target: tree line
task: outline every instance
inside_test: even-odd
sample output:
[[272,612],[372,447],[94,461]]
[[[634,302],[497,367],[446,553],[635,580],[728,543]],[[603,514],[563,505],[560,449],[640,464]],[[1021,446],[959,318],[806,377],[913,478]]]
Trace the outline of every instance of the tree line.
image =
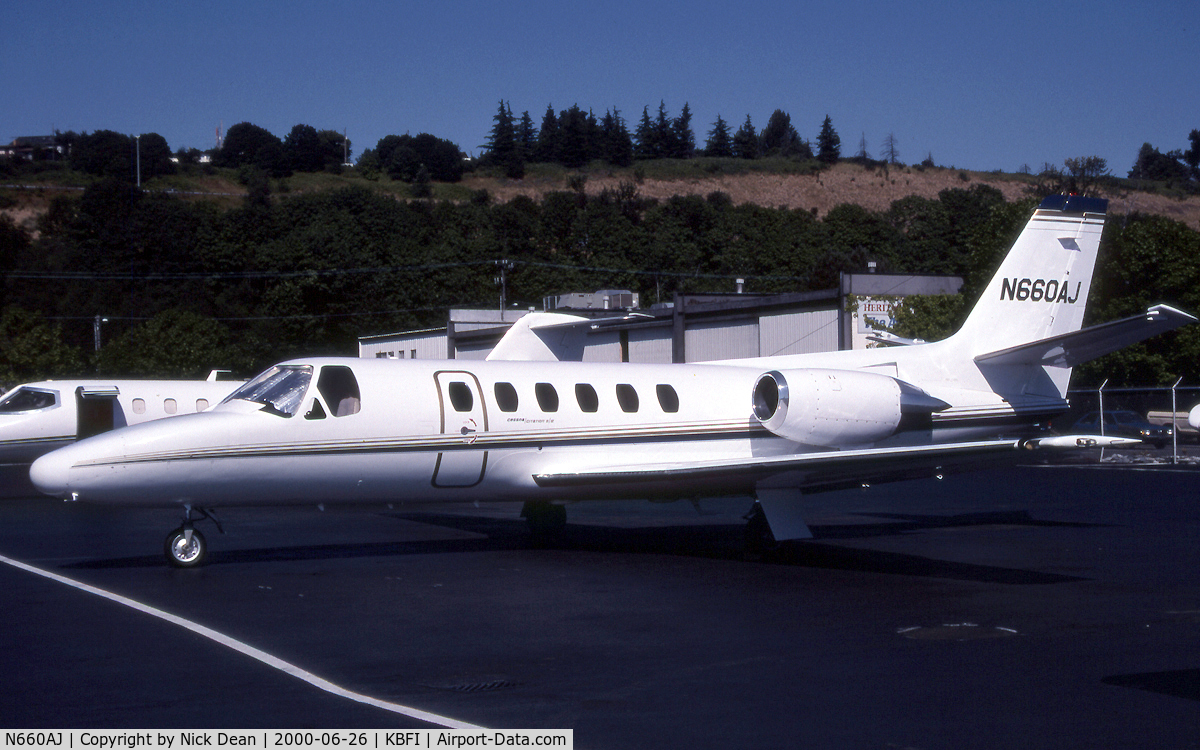
[[[601,118],[575,105],[557,112],[549,105],[537,126],[527,110],[516,117],[509,102],[501,100],[477,165],[497,169],[508,178],[521,179],[528,163],[549,163],[576,170],[593,161],[626,168],[638,160],[689,159],[697,156],[749,159],[781,157],[830,165],[842,159],[842,141],[827,114],[813,143],[800,135],[787,112],[776,108],[761,131],[756,130],[749,113],[737,131],[720,115],[712,123],[703,146],[697,144],[688,103],[673,117],[661,101],[654,115],[644,106],[639,122],[632,132],[618,108],[607,109]],[[172,153],[166,139],[155,133],[132,136],[109,131],[55,133],[55,147],[34,150],[34,163],[64,158],[73,169],[100,177],[151,178],[175,173],[179,165],[198,164],[205,155],[214,166],[239,169],[243,183],[254,179],[249,169],[278,179],[297,172],[340,171],[352,158],[351,144],[345,134],[297,123],[283,139],[256,125],[244,121],[229,128],[220,147],[207,152],[188,147]],[[385,136],[359,156],[355,165],[368,179],[389,178],[425,186],[432,181],[455,182],[476,166],[457,143],[426,133]],[[1126,179],[1164,184],[1167,188],[1191,192],[1200,191],[1200,129],[1188,133],[1189,148],[1163,152],[1144,142]],[[1115,180],[1105,159],[1081,156],[1077,169],[1068,162],[1068,172],[1046,163],[1038,174],[1038,180],[1061,183],[1062,188],[1075,191],[1079,179],[1090,185]],[[878,164],[902,165],[897,137],[891,132],[882,141]],[[863,163],[874,162],[863,135],[852,158]],[[0,158],[0,174],[20,171],[24,163]],[[931,151],[919,164],[935,166]],[[416,193],[427,196],[427,186]]]
[[[245,376],[274,361],[298,355],[353,354],[360,335],[443,325],[448,307],[498,305],[497,261],[508,261],[507,294],[520,308],[539,307],[543,296],[620,287],[639,292],[644,304],[670,301],[676,292],[733,291],[734,278],[744,278],[750,293],[833,289],[841,272],[860,272],[873,260],[881,272],[959,274],[968,280],[960,303],[932,317],[948,328],[969,305],[1029,217],[1037,198],[1008,203],[996,189],[981,185],[944,190],[935,200],[910,196],[879,212],[842,204],[820,218],[809,211],[734,204],[724,193],[657,200],[641,197],[633,181],[591,196],[577,189],[495,204],[483,190],[465,202],[400,201],[364,186],[307,194],[253,195],[234,208],[137,189],[126,180],[102,179],[76,197],[56,197],[33,232],[0,217],[0,382],[91,372],[114,376],[203,377],[211,367],[226,367]],[[1088,322],[1135,314],[1156,301],[1200,311],[1200,233],[1168,218],[1134,215],[1111,218],[1105,233]],[[1200,377],[1200,333],[1189,328],[1113,356],[1100,365],[1111,383],[1155,384],[1173,375]],[[92,335],[98,325],[102,341],[97,352]]]
[[635,160],[688,159],[698,156],[736,158],[785,157],[803,160],[815,158],[824,163],[835,163],[841,156],[841,141],[828,116],[823,121],[817,140],[817,150],[795,130],[788,113],[776,109],[761,132],[757,132],[749,115],[736,133],[719,114],[702,149],[698,148],[691,122],[692,114],[686,102],[677,116],[670,116],[663,101],[653,117],[646,106],[636,127],[632,132],[618,109],[610,108],[599,119],[591,110],[584,112],[577,104],[557,113],[549,105],[538,128],[527,110],[517,119],[508,102],[501,100],[481,160],[482,166],[500,167],[508,178],[519,179],[524,176],[526,163],[554,163],[574,170],[596,160],[618,167],[629,167]]

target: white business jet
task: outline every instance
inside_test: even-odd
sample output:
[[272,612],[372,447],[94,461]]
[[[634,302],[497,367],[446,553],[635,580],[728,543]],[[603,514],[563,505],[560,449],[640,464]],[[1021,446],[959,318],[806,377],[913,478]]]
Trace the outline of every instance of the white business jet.
[[181,507],[185,521],[165,541],[171,563],[195,565],[205,556],[205,538],[193,528],[192,514],[220,506],[396,502],[525,501],[524,514],[537,530],[565,524],[562,503],[580,499],[635,498],[660,499],[749,494],[757,498],[747,538],[760,534],[781,540],[811,537],[798,508],[802,492],[905,478],[928,477],[1032,449],[1131,444],[1125,438],[1049,435],[1037,427],[1067,408],[1065,396],[1072,366],[1197,319],[1162,304],[1134,317],[1080,330],[1106,211],[1106,200],[1053,195],[1037,209],[960,331],[939,343],[689,364],[600,364],[560,360],[585,322],[556,314],[526,315],[482,362],[328,358],[292,360],[273,366],[205,413],[121,429],[76,443],[36,460],[30,477],[42,492],[66,499],[120,505]]
[[16,386],[0,396],[0,465],[30,463],[40,455],[86,437],[117,428],[172,416],[198,412],[218,403],[240,385],[240,381],[216,380],[220,371],[214,371],[206,381],[167,380],[123,380],[73,379],[32,382]]

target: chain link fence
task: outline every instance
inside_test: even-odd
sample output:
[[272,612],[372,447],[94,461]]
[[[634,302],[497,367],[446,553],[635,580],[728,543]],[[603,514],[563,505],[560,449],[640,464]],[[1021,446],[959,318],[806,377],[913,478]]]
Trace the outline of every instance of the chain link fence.
[[[1150,425],[1173,427],[1173,434],[1132,449],[1110,449],[1097,451],[1102,460],[1142,460],[1147,462],[1200,463],[1200,433],[1188,423],[1188,413],[1195,406],[1200,405],[1200,386],[1180,386],[1178,381],[1173,387],[1113,388],[1072,389],[1068,391],[1070,411],[1053,419],[1051,426],[1054,431],[1063,434],[1075,432],[1138,437],[1130,412],[1139,420]],[[1096,428],[1102,419],[1104,427],[1102,434]],[[1155,442],[1163,446],[1155,451]]]

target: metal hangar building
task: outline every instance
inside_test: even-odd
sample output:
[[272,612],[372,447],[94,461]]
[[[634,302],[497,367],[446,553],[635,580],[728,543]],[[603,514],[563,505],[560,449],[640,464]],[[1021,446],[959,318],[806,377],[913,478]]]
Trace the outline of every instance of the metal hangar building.
[[[676,294],[672,303],[639,309],[637,295],[624,290],[603,290],[593,294],[571,293],[545,299],[544,310],[595,318],[598,323],[587,334],[583,361],[605,362],[679,363],[867,348],[878,331],[870,321],[889,325],[892,306],[902,297],[913,294],[957,294],[963,282],[960,277],[866,273],[841,275],[839,289],[784,294]],[[514,321],[531,310],[450,309],[446,327],[360,337],[360,358],[484,359]]]

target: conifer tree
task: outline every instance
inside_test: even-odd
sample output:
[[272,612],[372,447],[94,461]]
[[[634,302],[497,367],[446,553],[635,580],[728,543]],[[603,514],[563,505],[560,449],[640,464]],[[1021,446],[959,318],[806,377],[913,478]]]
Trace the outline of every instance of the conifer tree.
[[504,169],[505,176],[511,179],[521,179],[525,173],[524,157],[518,148],[515,122],[510,106],[501,99],[497,114],[493,117],[494,125],[487,144],[488,152],[485,158],[486,162],[500,166]]
[[528,111],[524,111],[517,127],[516,133],[517,149],[522,159],[527,160],[531,158],[536,147],[537,141],[537,130]]
[[583,166],[592,158],[591,145],[594,141],[591,133],[599,131],[594,116],[585,113],[575,104],[571,108],[561,113],[558,120],[560,135],[558,161],[569,168],[575,169]]
[[715,157],[733,157],[733,141],[728,126],[718,113],[717,119],[709,132],[704,152],[704,156]]
[[558,161],[559,155],[559,144],[560,136],[558,119],[552,105],[548,105],[538,134],[536,147],[534,151],[534,162],[551,163]]
[[807,143],[801,139],[797,132],[790,122],[790,115],[777,109],[772,115],[760,138],[760,150],[763,155],[806,158],[812,158],[811,149]]
[[680,115],[672,121],[670,137],[671,149],[669,155],[674,158],[686,159],[694,157],[695,147],[695,137],[690,124],[692,116],[689,106],[685,101]]
[[657,158],[655,146],[656,141],[654,125],[648,113],[648,105],[643,110],[641,119],[635,133],[634,153],[637,159],[650,159]]
[[739,158],[751,159],[759,157],[759,138],[748,113],[745,122],[734,135],[732,145],[733,155]]
[[600,126],[602,145],[600,150],[602,159],[615,166],[624,167],[632,165],[634,153],[632,139],[625,123],[618,110],[614,107],[606,112]]
[[840,157],[840,138],[832,126],[831,119],[827,114],[824,120],[818,138],[818,151],[817,158],[824,163],[829,164],[836,163]]

